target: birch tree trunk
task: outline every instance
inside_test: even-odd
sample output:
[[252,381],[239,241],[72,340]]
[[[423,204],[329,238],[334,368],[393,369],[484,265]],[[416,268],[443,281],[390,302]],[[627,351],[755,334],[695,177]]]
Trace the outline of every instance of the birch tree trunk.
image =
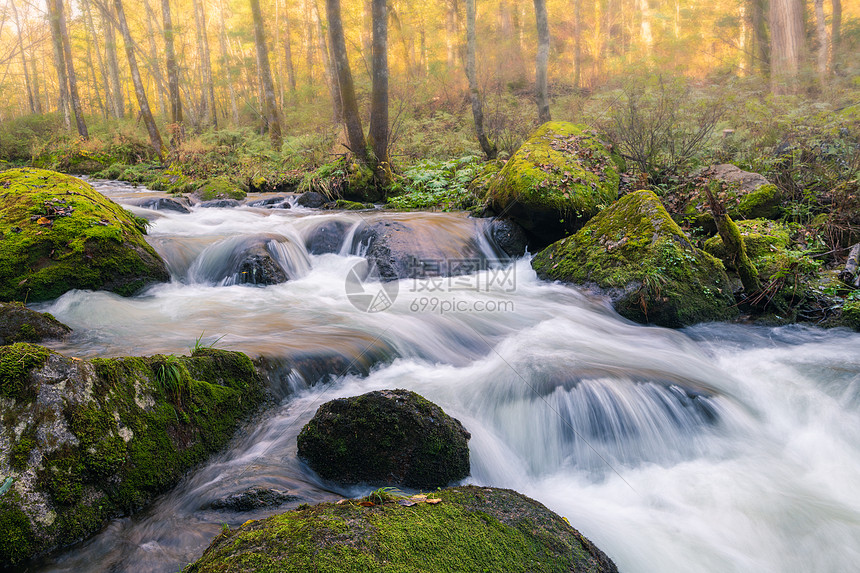
[[344,121],[346,125],[347,135],[350,149],[356,158],[366,165],[368,161],[365,139],[354,88],[346,47],[341,17],[341,11],[340,0],[326,0],[326,9],[333,62],[340,88],[339,92],[342,100],[341,107]]
[[497,155],[496,147],[488,139],[484,131],[482,103],[479,92],[476,65],[476,0],[465,0],[466,10],[467,43],[466,50],[466,71],[469,87],[471,105],[477,138],[482,149],[488,159],[495,159]]
[[124,42],[125,49],[133,84],[141,115],[148,131],[150,142],[159,158],[163,158],[164,151],[161,137],[152,114],[136,60],[134,49],[134,43],[129,30],[121,0],[114,0],[115,15],[117,19]]
[[65,128],[71,130],[71,121],[69,105],[68,79],[62,37],[60,29],[60,18],[56,8],[56,4],[54,0],[46,0],[50,25],[56,70],[58,79],[59,97],[59,109],[63,116]]
[[551,121],[551,116],[549,107],[548,84],[548,63],[550,40],[547,9],[545,0],[534,0],[535,13],[538,36],[538,45],[536,61],[536,98],[539,120],[541,124]]
[[281,129],[278,110],[276,106],[275,93],[270,67],[264,27],[259,0],[250,0],[254,25],[254,33],[258,67],[265,104],[265,114],[271,140],[274,148],[280,150],[282,139]]

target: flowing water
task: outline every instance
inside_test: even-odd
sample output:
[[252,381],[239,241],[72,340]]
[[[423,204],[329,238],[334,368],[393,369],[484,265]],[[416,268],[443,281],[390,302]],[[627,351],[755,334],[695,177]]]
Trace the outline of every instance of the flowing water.
[[[539,500],[569,520],[628,572],[855,571],[860,553],[860,334],[795,327],[773,328],[712,324],[676,331],[638,326],[619,317],[604,304],[569,287],[538,281],[526,259],[459,278],[399,282],[393,305],[383,312],[361,312],[346,297],[348,278],[365,247],[356,231],[369,221],[388,220],[409,224],[459,257],[499,257],[480,222],[455,214],[330,213],[303,209],[193,209],[190,214],[132,208],[153,220],[149,240],[167,260],[174,279],[129,299],[102,292],[73,291],[38,309],[49,311],[76,331],[58,350],[77,357],[187,352],[198,338],[264,358],[279,403],[242,428],[225,452],[199,468],[140,515],[114,521],[97,537],[37,565],[39,571],[169,572],[196,559],[225,523],[232,526],[298,505],[366,493],[367,489],[342,490],[320,481],[296,457],[296,435],[323,402],[376,389],[410,388],[442,406],[471,432],[472,482],[515,489]],[[290,280],[282,284],[262,287],[237,284],[237,254],[249,245],[268,249]],[[300,498],[280,508],[243,513],[210,509],[209,503],[257,485],[286,490]],[[314,229],[334,221],[346,230],[336,253],[312,255],[305,246]],[[144,189],[94,182],[99,190],[121,202],[147,195]]]

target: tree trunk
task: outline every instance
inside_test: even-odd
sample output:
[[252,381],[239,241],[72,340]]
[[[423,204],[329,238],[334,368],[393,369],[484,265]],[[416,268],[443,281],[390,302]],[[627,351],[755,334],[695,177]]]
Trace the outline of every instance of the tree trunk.
[[168,80],[168,97],[170,104],[170,116],[172,124],[181,124],[183,121],[183,116],[181,98],[179,84],[179,70],[176,59],[174,41],[174,31],[171,12],[170,0],[162,0],[163,37],[164,35],[166,65]]
[[326,35],[323,30],[322,24],[316,0],[313,0],[312,10],[317,32],[318,48],[324,65],[326,84],[328,86],[333,105],[333,121],[338,124],[344,121],[344,113],[342,107],[342,98],[340,91],[339,79],[327,46]]
[[35,113],[35,104],[26,55],[27,50],[25,46],[22,29],[15,1],[10,0],[17,31],[18,45],[20,52],[22,63],[22,67],[25,79],[26,88],[30,113]]
[[446,37],[447,59],[447,68],[450,73],[456,65],[456,54],[457,20],[457,0],[448,0],[447,4],[446,21]]
[[400,19],[393,3],[389,7],[389,17],[395,29],[398,36],[407,77],[411,79],[413,76],[413,66],[406,37],[405,37]]
[[710,188],[706,186],[705,189],[710,208],[729,260],[733,262],[737,270],[745,291],[749,295],[761,292],[761,287],[757,271],[747,255],[746,249],[737,226],[726,212],[724,207],[714,196]]
[[206,20],[204,8],[201,0],[194,0],[193,5],[195,16],[195,23],[197,30],[196,36],[198,49],[198,57],[200,61],[201,71],[201,102],[203,111],[209,124],[213,127],[217,128],[217,116],[214,95],[214,88],[211,67],[211,62],[206,25]]
[[651,21],[650,6],[648,0],[638,0],[639,8],[641,16],[640,31],[642,42],[645,47],[647,56],[650,58],[653,46],[653,36],[651,26]]
[[60,18],[56,6],[55,0],[46,0],[49,17],[56,71],[57,71],[59,94],[59,109],[63,116],[65,128],[71,130],[71,120],[69,106],[69,101],[68,82],[62,36],[60,29]]
[[581,87],[582,50],[581,41],[581,0],[574,0],[574,44],[573,73],[574,85],[577,89]]
[[295,97],[295,92],[297,88],[297,84],[296,75],[293,62],[292,49],[291,26],[291,22],[288,10],[285,13],[285,29],[284,48],[285,62],[287,70],[288,80],[290,92],[292,97]]
[[[116,36],[111,12],[103,13],[102,14],[103,27],[105,35],[105,49],[110,81],[112,98],[112,109],[115,118],[125,118],[125,106],[119,74],[119,66],[117,54]],[[110,5],[106,7],[110,11]]]
[[860,266],[860,243],[853,245],[849,252],[844,269],[839,274],[839,279],[848,284],[853,286],[855,278],[858,272],[858,266]]
[[340,0],[326,0],[326,9],[332,54],[332,58],[340,88],[339,92],[342,102],[341,108],[346,127],[350,149],[357,159],[366,165],[368,161],[365,139],[352,79],[346,47],[341,17]]
[[98,79],[98,75],[92,55],[93,35],[89,26],[86,27],[86,58],[87,68],[91,77],[91,81],[84,81],[88,87],[88,92],[92,98],[90,89],[95,90],[95,97],[97,105],[101,112],[103,119],[107,119],[108,115],[107,109],[103,101],[99,88]]
[[156,16],[150,5],[149,0],[144,1],[147,16],[146,20],[147,32],[147,37],[149,48],[149,67],[156,85],[158,108],[159,114],[167,114],[167,105],[165,102],[165,84],[159,63],[158,51],[155,39],[156,34],[155,29],[157,22]]
[[800,0],[770,0],[770,20],[772,46],[771,61],[771,71],[772,89],[776,94],[793,87],[800,65],[804,40],[803,7]]
[[258,71],[261,77],[265,106],[265,114],[271,140],[274,148],[280,150],[282,140],[281,129],[278,110],[276,106],[275,93],[270,67],[264,27],[259,0],[250,0],[254,25],[254,36],[257,55]]
[[387,4],[386,0],[372,0],[372,20],[373,24],[372,43],[372,88],[370,118],[369,136],[376,160],[376,174],[378,181],[384,185],[388,183],[391,171],[388,152],[389,136],[389,77],[388,54],[388,23]]
[[816,19],[817,45],[817,69],[821,82],[825,82],[828,69],[829,55],[830,39],[826,24],[824,10],[824,0],[814,0],[814,4]]
[[233,123],[238,125],[239,119],[239,115],[232,70],[230,64],[227,46],[226,27],[224,13],[224,2],[221,0],[219,7],[219,44],[221,55],[221,70],[228,87]]
[[549,107],[548,84],[548,63],[550,40],[548,17],[545,0],[534,0],[535,13],[538,38],[538,47],[536,61],[536,98],[539,120],[541,124],[551,121],[551,116]]
[[40,86],[38,73],[36,65],[36,58],[30,58],[31,71],[35,109],[35,113],[40,114],[44,111],[43,110],[41,99]]
[[837,51],[840,45],[841,41],[842,4],[840,0],[832,0],[832,10],[831,33],[832,55],[835,61]]
[[[93,19],[89,0],[83,1],[87,27],[92,38],[92,42],[94,47],[104,90],[105,108],[105,120],[109,112],[112,112],[110,91],[108,75],[107,71],[99,44],[96,40],[97,36]],[[98,93],[98,84],[94,81],[97,93]]]
[[163,143],[151,111],[137,64],[134,49],[134,44],[129,30],[121,0],[114,0],[115,14],[123,37],[125,49],[134,88],[140,109],[140,113],[147,128],[151,144],[159,158],[163,158]]
[[750,16],[750,20],[753,31],[754,46],[753,53],[758,63],[757,68],[765,74],[770,73],[770,41],[766,24],[765,11],[765,0],[750,0],[749,10]]
[[314,66],[313,30],[313,19],[311,5],[314,0],[304,0],[305,34],[306,65],[308,72],[308,86],[314,86],[314,78],[313,74]]
[[479,93],[476,66],[476,0],[466,0],[466,23],[467,31],[466,62],[466,73],[469,85],[470,99],[477,138],[483,151],[488,159],[496,159],[497,151],[495,147],[488,139],[484,131],[482,103]]

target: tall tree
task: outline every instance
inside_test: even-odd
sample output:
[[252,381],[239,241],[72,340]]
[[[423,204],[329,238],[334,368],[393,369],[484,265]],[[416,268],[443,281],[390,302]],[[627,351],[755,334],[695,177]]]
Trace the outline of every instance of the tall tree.
[[765,14],[765,0],[749,0],[749,5],[748,12],[750,15],[750,21],[753,31],[753,41],[754,47],[752,51],[757,62],[757,68],[765,74],[769,73],[770,69],[770,41],[767,28]]
[[326,41],[326,35],[323,30],[322,22],[316,0],[312,1],[312,11],[314,20],[316,25],[318,45],[318,50],[324,65],[326,84],[329,89],[331,99],[333,103],[333,119],[335,123],[343,122],[342,97],[340,96],[338,75],[335,69]]
[[288,6],[285,6],[285,25],[284,50],[285,64],[286,64],[290,94],[294,97],[297,86],[296,74],[293,61],[292,48],[291,21],[289,13]]
[[165,93],[166,89],[164,80],[159,62],[158,53],[155,37],[156,36],[155,27],[158,21],[154,12],[150,5],[149,0],[145,0],[144,3],[146,14],[147,39],[149,47],[149,66],[151,73],[156,85],[156,90],[158,97],[157,101],[159,113],[162,114],[166,113],[167,105],[165,102]]
[[546,0],[534,0],[536,23],[538,38],[538,45],[536,61],[536,101],[538,109],[539,122],[544,123],[552,120],[549,107],[548,84],[548,63],[550,43],[550,38]]
[[70,104],[68,86],[67,70],[63,45],[62,34],[60,28],[60,19],[55,0],[46,0],[50,24],[55,64],[58,79],[59,93],[59,108],[63,116],[66,129],[71,129],[71,119],[69,105]]
[[831,38],[832,52],[832,57],[835,63],[836,56],[841,42],[842,4],[840,0],[832,0]]
[[353,83],[346,47],[341,16],[340,0],[326,0],[326,8],[333,63],[340,88],[341,108],[347,131],[347,135],[350,149],[357,159],[363,163],[368,164],[368,158],[365,139]]
[[206,17],[202,1],[200,0],[194,0],[193,5],[195,16],[196,33],[198,49],[198,56],[201,66],[201,100],[203,111],[210,125],[217,128],[217,115],[215,105],[214,90],[207,30],[206,29]]
[[[112,107],[108,75],[107,71],[99,44],[96,40],[97,36],[93,19],[89,0],[84,0],[83,5],[87,28],[92,38],[100,73],[102,80],[102,85],[104,89],[104,96],[107,103],[105,107],[105,118],[107,117],[108,109]],[[98,87],[96,84],[96,90],[98,94]]]
[[114,15],[109,4],[102,10],[103,29],[105,34],[105,51],[110,81],[110,90],[112,97],[111,105],[113,112],[115,118],[124,118],[125,114],[125,103],[123,95],[122,85],[120,80],[114,19]]
[[823,82],[827,73],[829,58],[830,38],[826,24],[824,10],[824,0],[814,0],[814,6],[816,18],[817,54],[817,70],[822,82]]
[[372,43],[372,87],[369,135],[376,160],[376,172],[378,180],[384,184],[388,182],[391,170],[388,151],[389,137],[389,77],[388,54],[388,8],[386,0],[372,0],[372,20],[373,24]]
[[10,1],[17,31],[18,45],[22,62],[22,67],[25,79],[26,89],[30,113],[36,113],[36,103],[31,85],[30,76],[26,55],[27,51],[24,41],[22,27],[17,9],[15,0]]
[[250,0],[251,7],[254,24],[254,34],[257,58],[258,71],[261,81],[265,107],[265,114],[271,140],[274,147],[280,149],[282,141],[281,129],[278,110],[276,104],[276,97],[271,72],[263,22],[259,0]]
[[477,42],[476,35],[476,0],[466,0],[466,19],[467,35],[466,58],[466,72],[469,85],[470,99],[477,138],[482,149],[488,159],[494,159],[497,155],[496,147],[489,140],[484,132],[482,103],[479,92],[476,65],[476,46]]
[[179,85],[179,70],[175,54],[174,35],[174,31],[171,12],[170,0],[161,0],[164,38],[166,65],[168,81],[168,96],[171,122],[175,124],[181,124],[183,120],[182,106]]
[[89,138],[88,131],[84,116],[78,89],[77,80],[77,76],[75,72],[74,63],[68,31],[64,11],[64,4],[63,0],[55,0],[55,9],[58,15],[58,19],[69,86],[69,91],[70,101],[75,116],[77,131],[84,140]]
[[227,85],[230,99],[232,117],[234,124],[238,124],[239,120],[239,115],[236,95],[236,91],[234,87],[233,73],[228,54],[226,30],[224,10],[224,1],[220,0],[219,9],[219,44],[221,55],[221,68],[222,72],[225,76],[225,81]]
[[135,56],[134,45],[125,15],[122,0],[114,0],[115,15],[124,41],[125,50],[136,96],[140,108],[140,112],[148,132],[151,144],[159,158],[163,157],[163,143],[150,108]]
[[791,88],[798,72],[803,50],[804,35],[803,14],[803,5],[800,0],[771,0],[770,5],[771,49],[771,72],[772,88],[774,92],[780,92],[787,88]]

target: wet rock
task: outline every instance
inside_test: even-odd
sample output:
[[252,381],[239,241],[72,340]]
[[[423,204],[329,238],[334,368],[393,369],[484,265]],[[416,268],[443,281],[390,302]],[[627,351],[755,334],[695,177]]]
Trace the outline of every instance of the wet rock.
[[35,556],[72,543],[98,532],[108,520],[137,511],[177,482],[191,468],[228,443],[240,421],[266,401],[263,380],[248,357],[239,353],[207,349],[188,357],[162,356],[82,360],[65,357],[40,346],[19,343],[0,347],[0,401],[4,406],[0,429],[0,476],[12,478],[12,487],[0,497],[0,523],[4,524],[0,547],[0,568],[18,566]]
[[246,197],[246,193],[235,184],[227,179],[220,177],[215,177],[210,179],[203,185],[196,190],[193,195],[194,199],[202,202],[220,199],[225,199],[242,200]]
[[[374,265],[381,279],[387,281],[408,278],[420,278],[469,274],[487,266],[488,262],[478,239],[485,231],[486,221],[477,219],[449,220],[439,220],[438,224],[425,218],[410,218],[399,219],[387,218],[370,222],[356,234],[356,242],[367,246],[365,257]],[[457,223],[449,226],[441,226],[449,223]]]
[[240,284],[267,285],[279,284],[287,281],[289,277],[265,245],[254,245],[244,252],[237,266],[238,277],[236,282]]
[[232,199],[215,199],[217,200],[204,201],[197,204],[198,207],[205,208],[232,208],[237,207],[241,204],[239,201]]
[[51,315],[47,313],[40,313],[29,309],[20,302],[0,303],[0,345],[6,345],[18,342],[41,342],[46,340],[63,338],[71,332],[70,328],[58,321]]
[[143,208],[155,210],[165,210],[183,213],[190,213],[189,208],[175,199],[161,197],[163,198],[149,198],[129,201],[129,205],[134,205]]
[[324,564],[331,564],[329,570],[401,571],[405,572],[448,571],[464,572],[561,571],[571,573],[616,573],[617,568],[611,559],[565,520],[538,502],[512,490],[472,486],[464,486],[437,491],[426,497],[433,502],[393,499],[371,495],[364,499],[307,506],[262,520],[247,522],[238,529],[225,531],[214,540],[200,559],[186,569],[187,573],[249,571],[248,563],[264,563],[272,570],[312,571],[325,569]]
[[53,299],[72,289],[107,290],[126,296],[132,295],[148,284],[168,280],[169,276],[164,262],[144,238],[145,222],[94,190],[89,184],[70,176],[40,169],[22,168],[0,172],[0,238],[0,300],[24,300],[35,302]]
[[470,435],[457,420],[447,415],[441,408],[413,392],[405,390],[382,390],[348,398],[337,399],[323,404],[298,436],[298,455],[323,478],[342,484],[364,483],[421,488],[441,487],[468,476],[470,471],[468,443]]
[[553,244],[535,256],[532,265],[539,277],[586,286],[608,296],[619,314],[634,321],[672,327],[680,327],[706,321],[727,320],[737,315],[730,283],[722,263],[712,256],[695,248],[680,228],[671,218],[656,195],[649,191],[639,191],[625,196],[593,218],[577,233]]
[[537,246],[544,246],[565,236],[578,229],[605,204],[609,204],[617,198],[620,178],[607,146],[601,141],[596,132],[586,126],[562,122],[547,122],[528,138],[489,184],[487,194],[489,202],[495,212],[520,224],[536,241]]
[[274,209],[290,209],[291,205],[286,196],[278,196],[246,203],[250,207]]
[[516,222],[506,219],[494,219],[490,224],[488,228],[488,233],[493,242],[509,257],[516,258],[524,256],[528,245],[528,240],[524,231]]
[[325,196],[320,193],[312,191],[308,191],[300,195],[297,201],[297,205],[308,208],[320,208],[327,203]]
[[298,497],[279,490],[259,487],[254,487],[243,492],[231,495],[225,498],[213,501],[208,507],[218,510],[226,510],[238,512],[248,512],[269,507],[275,507],[299,499]]
[[335,221],[328,221],[312,229],[305,239],[305,244],[309,252],[316,255],[339,252],[345,238],[353,224],[349,222],[333,220]]

